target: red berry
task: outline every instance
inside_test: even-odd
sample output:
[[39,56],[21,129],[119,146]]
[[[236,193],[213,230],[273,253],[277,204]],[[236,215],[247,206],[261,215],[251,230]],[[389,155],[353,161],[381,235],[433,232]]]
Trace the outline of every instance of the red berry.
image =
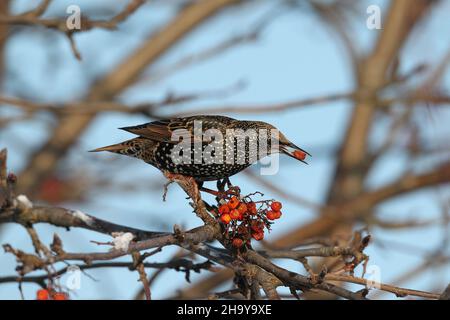
[[281,211],[268,211],[266,217],[270,220],[275,220],[280,218],[282,214]]
[[68,300],[68,295],[66,293],[62,292],[57,292],[52,295],[53,300]]
[[231,209],[230,215],[231,219],[236,220],[241,219],[239,218],[243,215],[238,211],[240,210],[234,209],[232,211]]
[[226,213],[226,214],[221,215],[220,219],[222,223],[223,222],[225,224],[231,223],[229,222],[232,220],[230,214]]
[[268,211],[266,215],[267,219],[272,220],[278,219],[276,217],[276,211]]
[[263,230],[264,226],[261,222],[257,222],[256,221],[252,222],[251,226],[251,230],[256,233],[264,231]]
[[306,157],[306,153],[302,151],[298,150],[295,150],[297,151],[293,151],[295,152],[293,153],[294,157],[300,160],[304,160]]
[[231,208],[229,209],[233,209],[237,208],[240,202],[238,198],[235,196],[234,196],[229,200],[228,205]]
[[245,203],[241,203],[237,208],[238,210],[242,215],[246,213],[247,211],[247,205]]
[[226,214],[230,212],[230,209],[228,205],[227,204],[223,204],[219,207],[218,211],[221,215],[224,214]]
[[282,207],[282,206],[281,202],[275,201],[271,203],[271,209],[274,211],[280,211]]
[[36,299],[39,300],[49,300],[49,291],[45,289],[41,289],[37,291],[37,294]]
[[260,232],[256,232],[252,234],[252,236],[255,240],[259,241],[263,239],[264,237],[264,232],[261,230]]
[[252,215],[256,215],[257,213],[256,203],[252,202],[249,202],[247,205],[247,209],[250,214]]
[[244,243],[242,239],[238,238],[234,238],[232,242],[232,245],[237,248],[243,247],[242,246]]

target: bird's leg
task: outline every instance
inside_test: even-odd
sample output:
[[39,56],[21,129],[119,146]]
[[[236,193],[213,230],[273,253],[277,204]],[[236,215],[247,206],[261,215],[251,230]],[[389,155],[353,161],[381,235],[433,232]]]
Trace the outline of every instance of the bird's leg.
[[[216,198],[219,202],[221,198],[223,198],[221,199],[227,198],[230,194],[234,194],[233,190],[230,189],[230,183],[229,178],[225,178],[221,180],[217,180],[217,187],[218,191],[222,194],[222,197],[218,197]],[[228,190],[225,190],[225,185],[227,185]]]
[[217,201],[219,202],[222,199],[226,199],[228,196],[228,194],[226,190],[225,189],[225,180],[217,180],[217,191],[204,187],[203,186],[203,182],[198,182],[199,190],[213,195],[215,196]]
[[[228,198],[229,195],[239,195],[240,193],[240,188],[236,186],[233,186],[230,181],[229,178],[225,178],[222,180],[217,180],[217,187],[218,191],[212,190],[203,186],[203,182],[198,182],[199,188],[199,190],[213,195],[216,196],[217,200],[224,199]],[[225,190],[225,185],[227,185],[228,190]]]
[[221,179],[217,180],[217,187],[218,191],[223,192],[225,192],[225,187],[226,179],[220,180]]
[[[228,176],[226,178],[217,181],[217,187],[220,192],[224,192],[227,195],[235,195],[239,196],[240,194],[240,188],[236,186],[233,186]],[[225,185],[227,186],[227,190],[225,190]]]
[[203,187],[204,182],[202,181],[197,181],[197,184],[199,191],[203,191],[204,192],[209,193],[217,197],[221,194],[220,189],[219,191],[215,191],[205,187]]
[[233,186],[229,178],[230,177],[226,177],[224,180],[224,183],[226,183],[228,188],[229,188],[229,189],[233,187]]
[[221,199],[224,198],[226,198],[226,192],[220,191],[216,191],[202,186],[198,188],[200,189],[199,190],[213,195]]

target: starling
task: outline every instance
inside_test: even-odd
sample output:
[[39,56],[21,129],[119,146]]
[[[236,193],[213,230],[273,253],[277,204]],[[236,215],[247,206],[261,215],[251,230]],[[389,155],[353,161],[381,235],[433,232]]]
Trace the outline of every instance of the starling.
[[[125,127],[121,129],[137,135],[138,137],[116,144],[92,150],[92,152],[107,151],[141,159],[162,171],[192,177],[202,186],[203,182],[225,179],[229,182],[228,178],[244,169],[265,156],[274,153],[282,153],[306,163],[304,159],[308,153],[291,142],[273,126],[267,123],[259,121],[242,121],[223,116],[200,115],[181,118],[175,118],[156,121],[136,126]],[[189,149],[180,148],[181,144]],[[260,152],[264,149],[265,153]]]

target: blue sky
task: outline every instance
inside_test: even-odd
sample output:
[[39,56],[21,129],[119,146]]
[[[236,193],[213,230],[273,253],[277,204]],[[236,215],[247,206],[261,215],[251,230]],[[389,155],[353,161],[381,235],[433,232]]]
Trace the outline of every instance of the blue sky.
[[[266,28],[259,41],[232,49],[214,58],[185,69],[158,83],[143,82],[131,87],[118,97],[124,103],[138,103],[161,99],[169,92],[183,93],[202,92],[230,87],[238,81],[245,81],[247,87],[233,95],[185,104],[176,108],[184,111],[217,105],[268,103],[320,96],[351,91],[355,85],[351,68],[345,52],[334,34],[311,13],[292,10],[280,16]],[[164,22],[174,13],[169,5],[158,6],[146,5],[128,20],[114,33],[96,30],[77,35],[75,39],[83,57],[83,62],[75,60],[66,39],[55,32],[39,33],[23,32],[7,43],[8,77],[3,90],[8,95],[16,96],[18,85],[25,86],[30,99],[47,102],[76,100],[83,96],[90,84],[87,80],[101,76],[142,42],[151,28]],[[142,228],[170,230],[175,223],[191,229],[201,223],[192,213],[182,191],[175,185],[170,186],[167,203],[162,201],[162,188],[153,188],[164,183],[162,175],[155,169],[140,161],[120,158],[120,171],[108,172],[112,167],[108,162],[114,155],[106,154],[95,155],[85,152],[90,149],[128,139],[131,135],[115,128],[149,122],[147,117],[108,113],[97,118],[70,153],[68,171],[81,165],[89,168],[91,174],[106,174],[112,176],[111,183],[132,182],[143,186],[138,192],[119,192],[104,190],[93,192],[85,203],[68,203],[63,205],[115,222]],[[278,127],[287,137],[313,154],[309,167],[290,159],[282,159],[279,174],[266,179],[311,201],[322,203],[333,168],[332,152],[341,142],[351,109],[351,103],[345,101],[297,109],[287,112],[262,115],[229,115],[241,118],[267,121]],[[371,263],[380,267],[383,282],[389,282],[424,259],[423,251],[438,246],[446,229],[439,227],[428,227],[405,232],[373,229],[374,244],[367,249]],[[213,19],[184,39],[145,74],[168,65],[187,55],[201,51],[248,28],[273,8],[273,2],[268,1],[263,5],[240,12],[232,11]],[[434,19],[423,24],[420,33],[414,33],[402,55],[402,70],[409,70],[419,63],[436,64],[449,49],[449,42],[442,34],[448,34],[450,23],[446,16],[450,7],[450,1],[444,1],[434,12]],[[53,123],[51,116],[42,112],[33,120],[9,127],[0,134],[0,146],[9,148],[9,165],[11,170],[20,171],[28,154],[46,138]],[[98,282],[83,275],[81,288],[73,298],[131,298],[140,287],[137,274],[126,270],[101,269],[88,271]],[[439,218],[441,213],[436,199],[448,197],[449,187],[441,187],[439,193],[427,191],[389,201],[378,208],[381,216],[398,221],[412,217],[426,219]],[[68,251],[87,251],[106,250],[88,241],[110,241],[109,237],[80,230],[67,231],[39,224],[38,229],[44,242],[50,243],[54,231],[61,235]],[[268,241],[315,217],[315,212],[280,198],[284,204],[284,218],[275,224]],[[368,187],[373,188],[391,181],[409,164],[396,153],[391,153],[377,167]],[[435,136],[443,137],[448,131],[449,111],[443,108],[433,111],[433,116],[420,118],[420,126],[426,130],[423,139],[431,142]],[[169,270],[158,279],[152,289],[154,298],[164,298],[185,287],[184,274]],[[362,44],[361,51],[370,49],[379,31],[369,31],[365,26],[365,6],[361,5],[361,11],[352,24],[354,40]],[[441,267],[402,285],[425,290],[444,287],[442,283],[433,283],[434,279],[450,281],[450,270]],[[9,243],[18,248],[32,250],[26,232],[19,226],[11,225],[0,236],[0,243]],[[258,190],[272,197],[268,190],[241,174],[234,177],[233,182],[249,193]],[[1,254],[0,275],[14,274],[15,262],[13,256]],[[0,285],[0,299],[20,298],[16,284]],[[162,262],[176,252],[178,248],[164,248],[163,252],[149,260]],[[60,14],[60,2],[77,3],[80,7],[89,6],[88,1],[59,1],[57,6],[51,6],[49,14]],[[386,126],[381,122],[372,136],[373,143],[380,142]],[[35,285],[25,285],[25,297],[32,298],[36,289]],[[30,1],[15,2],[17,12],[29,7]],[[409,244],[414,250],[400,250],[392,243]],[[301,271],[297,264],[282,262],[284,266]],[[385,9],[387,1],[369,1]],[[415,170],[422,170],[431,164],[424,161]],[[447,71],[444,88],[448,90],[450,77]],[[0,115],[16,112],[9,108],[0,111]],[[119,6],[125,1],[113,1]],[[192,280],[203,276],[194,274]]]

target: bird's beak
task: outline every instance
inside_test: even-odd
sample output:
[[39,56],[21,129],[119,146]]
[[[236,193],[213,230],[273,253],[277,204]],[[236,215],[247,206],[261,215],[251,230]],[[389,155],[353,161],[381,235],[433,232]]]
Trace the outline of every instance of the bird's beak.
[[287,143],[289,144],[280,144],[280,149],[281,153],[283,153],[293,158],[306,164],[308,164],[305,160],[306,156],[311,156],[308,152],[302,149],[291,142]]

